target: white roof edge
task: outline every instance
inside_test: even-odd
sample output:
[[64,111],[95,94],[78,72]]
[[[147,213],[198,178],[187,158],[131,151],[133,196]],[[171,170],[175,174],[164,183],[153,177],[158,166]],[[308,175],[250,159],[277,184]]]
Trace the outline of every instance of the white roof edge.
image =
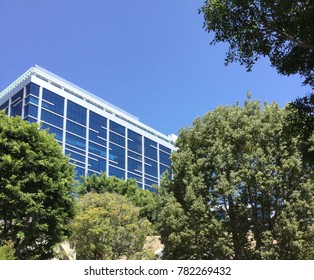
[[139,118],[118,107],[107,101],[82,88],[71,82],[55,74],[36,64],[33,68],[42,72],[56,79],[57,80],[62,82],[68,86],[72,87],[77,90],[87,95],[87,97],[91,97],[97,100],[98,101],[103,103],[122,113],[126,114],[126,115],[135,119],[139,121]]
[[36,65],[28,70],[18,78],[0,93],[0,100],[8,94],[12,90],[31,76],[38,74],[42,74],[45,78],[45,76],[49,76],[49,80],[58,84],[62,83],[62,87],[78,91],[80,95],[81,95],[87,100],[93,101],[93,99],[98,102],[104,105],[110,107],[106,109],[112,110],[115,115],[121,119],[121,117],[126,119],[124,120],[130,122],[130,118],[132,119],[133,125],[140,126],[144,130],[150,131],[150,133],[167,142],[174,144],[176,139],[176,135],[172,134],[170,135],[166,135],[146,125],[139,121],[139,118],[129,113],[93,94],[68,81],[53,73],[45,69],[38,65]]

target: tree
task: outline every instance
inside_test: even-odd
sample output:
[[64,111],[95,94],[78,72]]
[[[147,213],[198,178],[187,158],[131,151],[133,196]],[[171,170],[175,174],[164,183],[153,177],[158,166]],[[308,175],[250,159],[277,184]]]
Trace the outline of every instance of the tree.
[[244,106],[221,106],[194,121],[193,126],[181,130],[176,144],[178,149],[172,156],[174,176],[173,180],[165,179],[162,184],[160,228],[162,242],[165,246],[163,258],[168,259],[314,259],[314,178],[313,169],[304,167],[299,147],[300,138],[287,135],[284,129],[287,114],[286,110],[280,109],[276,103],[262,105],[257,101],[248,100]]
[[300,143],[300,149],[302,153],[304,163],[309,165],[313,167],[314,165],[314,94],[306,96],[302,98],[297,98],[295,101],[288,104],[288,115],[285,127],[286,133],[291,135],[298,136],[303,140]]
[[200,10],[204,17],[204,28],[209,32],[214,32],[214,38],[211,43],[225,42],[229,43],[229,49],[226,58],[226,64],[237,61],[246,66],[247,70],[250,70],[256,61],[261,57],[268,56],[273,67],[275,67],[280,74],[288,75],[298,73],[304,78],[304,83],[314,87],[314,4],[312,0],[297,1],[293,0],[288,1],[284,0],[271,1],[251,0],[207,0]]
[[118,178],[114,177],[107,177],[106,173],[101,173],[99,176],[95,174],[82,178],[82,182],[78,189],[80,189],[79,194],[85,194],[89,192],[103,193],[105,192],[114,193],[126,196],[134,205],[140,208],[140,217],[146,217],[151,223],[155,223],[157,218],[158,195],[147,190],[143,190],[138,188],[135,179],[122,180]]
[[14,254],[15,254],[14,245],[12,241],[8,241],[2,246],[0,246],[0,260],[13,260],[15,259]]
[[53,257],[53,248],[55,244],[63,240],[68,234],[67,224],[74,214],[74,202],[71,196],[74,172],[73,168],[69,163],[69,159],[62,154],[62,149],[50,134],[39,129],[37,124],[30,124],[17,117],[10,118],[0,111],[0,246],[4,245],[6,241],[13,241],[16,259],[48,259]]
[[98,193],[89,193],[79,198],[78,208],[78,212],[71,225],[73,232],[71,240],[75,245],[78,259],[88,259],[92,260],[111,259],[118,259],[125,258],[130,259],[135,258],[142,258],[145,254],[143,251],[143,246],[149,232],[150,224],[146,219],[139,218],[139,210],[122,195],[106,193],[96,194]]

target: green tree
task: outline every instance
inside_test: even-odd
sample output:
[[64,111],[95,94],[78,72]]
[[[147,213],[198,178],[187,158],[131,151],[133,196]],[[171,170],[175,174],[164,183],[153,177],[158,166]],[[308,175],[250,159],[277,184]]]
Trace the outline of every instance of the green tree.
[[162,187],[160,229],[162,241],[165,246],[163,258],[168,259],[314,259],[314,184],[313,169],[304,167],[299,147],[300,138],[287,135],[284,129],[287,113],[276,104],[262,106],[260,102],[248,100],[243,107],[237,105],[216,108],[213,112],[209,112],[203,117],[195,120],[193,126],[181,130],[177,142],[178,150],[172,156],[174,175],[173,180],[163,180]]
[[116,194],[104,193],[99,194],[95,193],[89,193],[79,198],[78,208],[78,212],[71,225],[73,232],[71,240],[75,245],[78,259],[88,259],[92,260],[111,259],[119,259],[123,258],[132,259],[142,258],[145,254],[143,251],[143,246],[150,229],[150,224],[147,219],[143,219],[139,217],[139,209],[129,202],[127,198],[121,195]]
[[230,45],[226,57],[226,64],[237,61],[246,66],[247,70],[250,70],[256,61],[261,57],[268,56],[273,67],[275,67],[280,74],[288,75],[298,73],[304,78],[304,84],[309,84],[313,89],[314,85],[314,8],[312,0],[297,1],[293,0],[288,1],[284,0],[271,1],[251,0],[207,0],[201,8],[199,12],[204,14],[204,28],[209,32],[214,32],[214,37],[211,43],[226,42]]
[[298,136],[303,140],[300,143],[300,149],[302,153],[304,163],[309,165],[314,166],[314,93],[301,98],[297,98],[294,102],[291,102],[288,106],[288,115],[285,127],[286,133],[291,135]]
[[0,260],[13,260],[15,259],[14,254],[15,254],[14,245],[12,241],[9,241],[4,244],[5,245],[0,246]]
[[68,234],[67,224],[74,214],[74,203],[71,196],[74,171],[67,158],[62,153],[62,149],[52,136],[45,131],[39,130],[38,125],[23,121],[18,117],[8,118],[2,110],[0,114],[0,246],[4,245],[6,241],[13,241],[16,259],[48,259],[53,257],[53,248],[55,244],[63,240]]
[[82,178],[82,182],[78,189],[80,189],[79,194],[85,194],[89,192],[104,193],[104,192],[115,193],[126,196],[134,205],[140,208],[140,217],[146,217],[150,222],[155,223],[157,215],[158,199],[158,195],[147,190],[143,190],[138,188],[135,179],[122,180],[118,178],[114,177],[107,177],[106,173],[101,173],[99,176],[95,174]]

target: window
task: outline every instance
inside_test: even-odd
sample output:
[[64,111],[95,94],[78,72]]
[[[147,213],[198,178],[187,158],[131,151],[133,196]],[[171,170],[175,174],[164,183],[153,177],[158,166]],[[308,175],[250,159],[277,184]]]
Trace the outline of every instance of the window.
[[171,154],[171,149],[168,148],[160,144],[159,147],[159,149],[165,152],[166,153]]
[[38,98],[35,97],[31,95],[28,95],[25,99],[25,104],[32,103],[38,105]]
[[160,176],[162,176],[162,175],[165,171],[169,171],[168,172],[171,177],[172,172],[170,167],[168,166],[166,166],[162,164],[160,164]]
[[66,149],[65,152],[65,154],[69,156],[70,158],[76,160],[74,161],[79,161],[84,164],[85,164],[85,156],[82,156],[82,155]]
[[23,98],[23,89],[21,90],[12,97],[11,98],[11,105],[15,105],[13,104],[16,103],[22,100]]
[[67,132],[66,135],[66,143],[73,145],[85,150],[86,146],[86,142],[85,139],[83,139],[79,137],[74,135]]
[[43,97],[42,103],[42,107],[43,107],[60,115],[63,115],[64,109],[64,98],[44,88],[43,90],[43,94],[42,99]]
[[115,122],[110,120],[110,130],[115,132],[123,136],[125,136],[125,127]]
[[38,85],[34,83],[29,83],[26,87],[26,95],[32,94],[38,97],[39,97],[39,87],[40,89],[39,85]]
[[116,134],[112,132],[110,132],[109,137],[109,138],[111,142],[124,147],[125,145],[125,138]]
[[100,131],[107,127],[107,119],[104,117],[100,116],[100,115],[95,113],[92,111],[90,111],[89,127],[97,131]]
[[67,118],[74,121],[86,126],[86,108],[83,107],[69,100],[68,99],[67,110]]
[[98,145],[94,143],[89,142],[89,152],[103,157],[106,157],[106,148]]
[[137,174],[141,174],[142,172],[142,162],[129,158],[128,159],[128,171],[130,171]]
[[156,181],[154,180],[150,180],[145,178],[145,185],[152,186],[153,185],[157,185],[158,183],[156,179]]
[[48,132],[52,134],[55,134],[55,138],[60,141],[62,141],[63,137],[63,133],[61,129],[56,128],[45,123],[42,123],[41,128],[44,129],[48,129]]
[[67,123],[66,130],[83,137],[86,137],[86,128],[82,126],[72,122],[72,121],[67,120]]
[[11,116],[22,116],[22,112],[23,102],[22,103],[23,97],[23,89],[22,89],[12,97],[11,98]]
[[31,117],[27,117],[23,119],[27,121],[30,123],[36,123],[37,121],[37,120]]
[[109,176],[114,176],[121,179],[125,179],[125,171],[111,166],[109,166]]
[[106,170],[106,160],[98,157],[93,156],[92,158],[90,157],[89,156],[88,161],[89,169],[91,170],[99,172],[105,172]]
[[145,137],[144,140],[145,156],[155,160],[157,160],[157,143]]
[[160,158],[160,162],[168,166],[172,165],[171,164],[170,155],[161,151],[159,151]]
[[41,120],[43,120],[44,121],[60,128],[63,128],[63,118],[47,111],[44,109],[42,109],[41,116]]
[[128,131],[128,149],[138,153],[141,154],[142,154],[142,136],[140,134],[133,132],[135,131],[129,130]]
[[136,180],[139,187],[139,183],[140,184],[142,188],[142,177],[132,173],[128,172],[127,176],[129,177],[127,178],[132,178]]
[[109,154],[110,164],[117,166],[121,168],[125,168],[125,149],[115,145],[111,143],[110,144],[109,148],[110,148]]
[[30,104],[29,104],[25,106],[24,109],[24,114],[25,118],[27,116],[31,116],[37,118],[38,116],[38,107],[34,105]]
[[145,171],[144,169],[145,173],[146,174],[156,177],[158,176],[157,166],[157,162],[150,160],[145,158],[145,166],[144,164]]
[[85,150],[82,150],[74,147],[70,145],[66,144],[65,147],[67,149],[71,151],[73,151],[82,155],[85,155]]
[[138,154],[134,153],[130,151],[128,151],[128,156],[141,161],[142,160],[142,156]]
[[0,106],[0,111],[5,109],[6,111],[6,115],[8,112],[9,101],[7,101],[1,105]]
[[21,101],[16,103],[12,105],[11,106],[11,116],[22,116],[22,106],[23,104],[22,99]]
[[106,140],[101,138],[104,138],[102,137],[101,137],[99,133],[97,132],[95,132],[91,130],[89,130],[89,140],[90,140],[99,144],[106,146]]

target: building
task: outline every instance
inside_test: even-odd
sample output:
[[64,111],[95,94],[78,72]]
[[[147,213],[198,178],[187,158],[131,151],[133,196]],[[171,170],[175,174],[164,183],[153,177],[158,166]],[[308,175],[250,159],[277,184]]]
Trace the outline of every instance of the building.
[[175,135],[167,136],[142,123],[135,117],[107,102],[44,69],[35,65],[4,90],[0,94],[0,110],[5,109],[8,116],[19,116],[30,122],[41,122],[41,129],[48,129],[50,133],[55,134],[55,138],[61,145],[64,153],[70,157],[70,162],[75,165],[77,179],[82,175],[105,172],[110,176],[115,176],[122,179],[135,178],[139,187],[153,191],[152,185],[160,183],[160,179],[163,172],[169,169],[171,164],[170,155],[174,147]]

